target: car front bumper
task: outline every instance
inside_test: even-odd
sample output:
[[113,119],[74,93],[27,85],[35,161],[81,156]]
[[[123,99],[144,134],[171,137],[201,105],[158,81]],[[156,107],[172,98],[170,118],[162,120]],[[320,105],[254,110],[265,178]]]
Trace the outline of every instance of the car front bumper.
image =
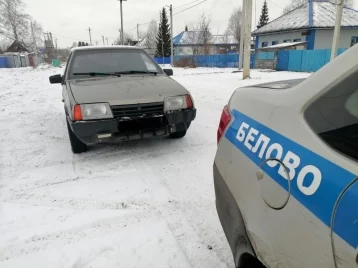
[[[160,117],[152,117],[129,120],[108,119],[88,121],[73,122],[67,115],[67,120],[72,130],[81,141],[87,144],[94,144],[104,142],[114,142],[149,138],[149,137],[166,135],[173,133],[187,130],[189,128],[190,124],[196,117],[196,109],[189,109],[180,111],[167,113]],[[145,126],[135,130],[128,130],[127,126],[134,122],[138,122]],[[152,126],[150,124],[150,120],[155,121],[161,121],[160,123]]]

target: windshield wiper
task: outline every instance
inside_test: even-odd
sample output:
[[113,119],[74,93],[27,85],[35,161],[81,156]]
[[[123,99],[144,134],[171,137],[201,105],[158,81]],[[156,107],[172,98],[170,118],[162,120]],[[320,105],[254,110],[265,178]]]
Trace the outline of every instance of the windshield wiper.
[[151,71],[145,71],[131,70],[132,71],[128,71],[118,72],[121,74],[152,74],[157,75],[158,73],[159,72]]
[[73,73],[73,75],[78,76],[76,75],[81,75],[98,76],[116,76],[120,77],[121,75],[121,73],[119,72],[111,72],[107,73],[97,72],[87,72],[85,73]]

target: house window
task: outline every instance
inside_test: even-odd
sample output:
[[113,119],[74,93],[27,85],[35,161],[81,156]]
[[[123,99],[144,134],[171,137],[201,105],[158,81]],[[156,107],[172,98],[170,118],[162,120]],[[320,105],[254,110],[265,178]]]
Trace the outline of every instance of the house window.
[[351,46],[353,46],[358,43],[358,36],[353,36],[351,39]]
[[268,46],[268,42],[262,42],[262,47],[267,47]]
[[272,41],[272,45],[277,45],[279,42],[280,41]]
[[296,38],[298,39],[293,39],[293,42],[301,42],[301,38]]
[[282,42],[287,43],[291,42],[291,39],[287,39]]

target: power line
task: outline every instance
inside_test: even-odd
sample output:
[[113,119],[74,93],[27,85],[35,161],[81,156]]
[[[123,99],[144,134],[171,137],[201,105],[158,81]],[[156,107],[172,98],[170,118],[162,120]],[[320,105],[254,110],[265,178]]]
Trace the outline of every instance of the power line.
[[[53,33],[52,34],[58,37],[72,40],[76,40],[76,41],[80,40],[87,41],[91,41],[89,40],[88,40],[80,38],[74,38],[63,36]],[[94,41],[99,41],[97,40],[91,40]]]
[[172,8],[174,9],[177,9],[188,5],[196,2],[200,1],[202,0],[197,0],[190,2],[177,7]]
[[204,1],[200,2],[197,4],[183,10],[174,14],[175,15],[177,15],[184,12],[197,6],[209,0],[202,0]]
[[269,2],[282,9],[285,9],[283,7],[277,4],[271,0],[268,0]]

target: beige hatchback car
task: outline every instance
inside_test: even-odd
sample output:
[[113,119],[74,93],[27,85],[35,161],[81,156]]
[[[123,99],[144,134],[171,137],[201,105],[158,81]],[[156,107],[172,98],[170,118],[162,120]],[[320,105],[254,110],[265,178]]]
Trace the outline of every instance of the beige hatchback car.
[[105,142],[123,141],[164,135],[168,135],[172,138],[180,138],[184,137],[191,123],[196,118],[196,111],[190,92],[169,76],[173,75],[173,69],[162,69],[143,49],[132,47],[116,46],[94,47],[87,46],[73,49],[67,63],[64,75],[54,75],[49,78],[51,84],[60,83],[63,89],[62,93],[71,147],[74,153],[81,153],[87,151],[87,145]]

